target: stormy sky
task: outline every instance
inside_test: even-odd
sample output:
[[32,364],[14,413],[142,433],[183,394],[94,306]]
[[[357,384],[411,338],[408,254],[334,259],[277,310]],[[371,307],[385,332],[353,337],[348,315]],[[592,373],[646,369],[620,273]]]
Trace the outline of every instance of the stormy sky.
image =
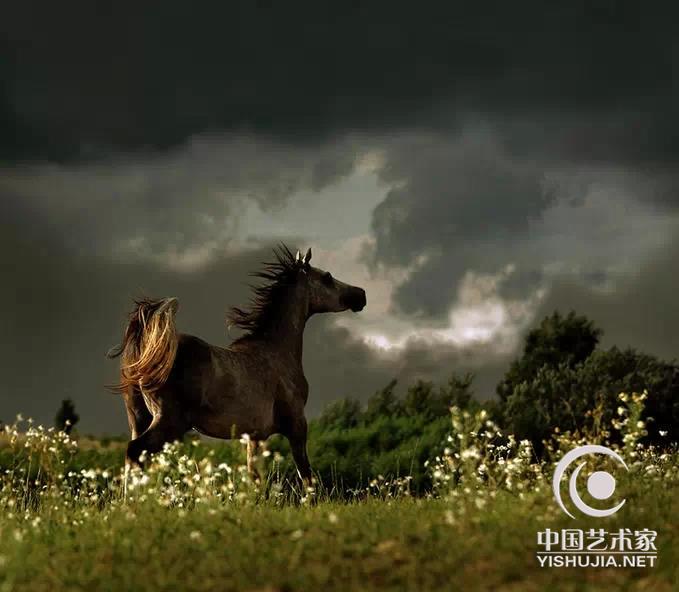
[[453,371],[475,371],[477,395],[488,398],[528,328],[553,309],[588,314],[605,332],[604,345],[632,346],[669,359],[679,355],[679,277],[679,40],[676,14],[658,4],[632,2],[414,3],[281,3],[244,1],[194,5],[168,0],[162,3],[20,3],[4,8],[0,26],[0,418],[11,419],[17,411],[49,423],[62,398],[74,398],[85,433],[121,433],[126,425],[122,403],[103,386],[116,380],[116,365],[103,355],[118,340],[133,296],[179,296],[178,327],[215,343],[228,344],[225,310],[248,300],[248,276],[282,239],[293,248],[313,247],[313,263],[368,291],[368,306],[361,314],[325,315],[311,320],[305,338],[305,368],[312,389],[308,409],[313,416],[329,401],[348,395],[364,399],[392,378],[442,380]]

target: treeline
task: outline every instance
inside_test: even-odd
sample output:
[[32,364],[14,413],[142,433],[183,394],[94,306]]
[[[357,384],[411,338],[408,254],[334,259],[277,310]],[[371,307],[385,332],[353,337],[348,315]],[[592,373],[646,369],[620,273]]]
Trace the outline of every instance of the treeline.
[[[609,424],[617,416],[619,392],[648,392],[645,421],[647,442],[665,446],[679,439],[679,368],[675,362],[667,362],[632,349],[599,349],[602,332],[590,320],[573,312],[565,316],[556,312],[546,318],[526,336],[522,353],[511,365],[497,387],[497,397],[480,403],[474,396],[472,375],[453,374],[446,385],[420,381],[407,388],[402,396],[397,396],[395,380],[376,393],[363,405],[353,398],[342,399],[327,407],[320,417],[310,422],[309,453],[313,466],[325,483],[336,484],[345,489],[364,486],[379,475],[386,477],[411,475],[414,491],[423,491],[429,486],[429,476],[424,463],[440,454],[450,430],[450,407],[454,405],[470,411],[486,410],[489,417],[507,433],[532,442],[536,455],[542,454],[543,442],[557,426],[561,431],[585,430]],[[286,451],[286,442],[277,439],[273,447]]]
[[429,485],[429,477],[425,462],[440,453],[450,430],[450,407],[454,405],[466,408],[479,407],[471,389],[473,375],[458,376],[454,374],[446,384],[437,386],[430,382],[419,381],[407,389],[401,398],[395,394],[396,380],[374,394],[363,407],[356,399],[344,399],[331,404],[319,418],[311,422],[309,436],[309,453],[313,466],[326,483],[336,484],[343,489],[364,486],[373,479],[411,476],[413,490],[420,491]]

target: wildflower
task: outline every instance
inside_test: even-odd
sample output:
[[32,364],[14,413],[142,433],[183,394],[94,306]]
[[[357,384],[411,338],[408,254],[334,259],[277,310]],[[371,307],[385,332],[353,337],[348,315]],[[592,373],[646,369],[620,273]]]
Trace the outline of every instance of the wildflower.
[[201,540],[202,536],[201,532],[197,530],[192,530],[189,536],[189,537],[192,541],[196,541]]

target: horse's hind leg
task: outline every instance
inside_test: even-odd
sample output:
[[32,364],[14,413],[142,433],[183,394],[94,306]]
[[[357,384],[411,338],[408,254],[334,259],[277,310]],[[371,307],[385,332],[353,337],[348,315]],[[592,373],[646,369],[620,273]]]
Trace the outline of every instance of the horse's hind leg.
[[126,407],[128,422],[131,434],[131,439],[135,439],[145,432],[149,427],[153,419],[152,415],[148,409],[140,391],[132,386],[128,386],[123,393],[124,400]]
[[179,439],[188,431],[189,427],[172,415],[160,414],[153,418],[151,424],[145,432],[128,443],[126,458],[128,464],[139,465],[141,456],[144,451],[150,454],[160,451],[165,443],[169,443]]

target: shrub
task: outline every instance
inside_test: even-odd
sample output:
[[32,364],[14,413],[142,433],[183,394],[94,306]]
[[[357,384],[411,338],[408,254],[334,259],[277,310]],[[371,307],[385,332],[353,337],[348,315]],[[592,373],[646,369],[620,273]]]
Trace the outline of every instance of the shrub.
[[[472,374],[461,376],[453,374],[447,384],[437,387],[431,382],[419,381],[407,389],[402,399],[395,393],[397,382],[393,381],[371,396],[364,409],[355,399],[346,399],[330,404],[319,418],[310,422],[308,446],[310,461],[326,487],[336,486],[343,490],[359,490],[378,478],[386,480],[410,475],[412,491],[420,493],[431,487],[431,478],[424,466],[426,460],[439,453],[449,425],[449,407],[454,404],[466,408],[478,408],[479,404],[472,398]],[[288,449],[285,441],[277,440],[272,445],[279,453],[286,454]]]
[[[652,422],[648,437],[648,442],[666,441],[668,437],[676,442],[679,424],[679,368],[674,364],[661,361],[651,356],[639,353],[631,349],[623,350],[614,347],[606,351],[596,351],[588,359],[573,368],[563,364],[555,368],[545,366],[538,370],[533,379],[519,384],[506,400],[503,408],[505,427],[520,437],[529,439],[537,446],[556,427],[566,430],[583,429],[591,425],[596,418],[589,410],[599,409],[599,420],[609,424],[616,415],[618,404],[617,395],[621,392],[648,392],[649,396],[643,420]],[[661,432],[668,434],[662,437]]]

